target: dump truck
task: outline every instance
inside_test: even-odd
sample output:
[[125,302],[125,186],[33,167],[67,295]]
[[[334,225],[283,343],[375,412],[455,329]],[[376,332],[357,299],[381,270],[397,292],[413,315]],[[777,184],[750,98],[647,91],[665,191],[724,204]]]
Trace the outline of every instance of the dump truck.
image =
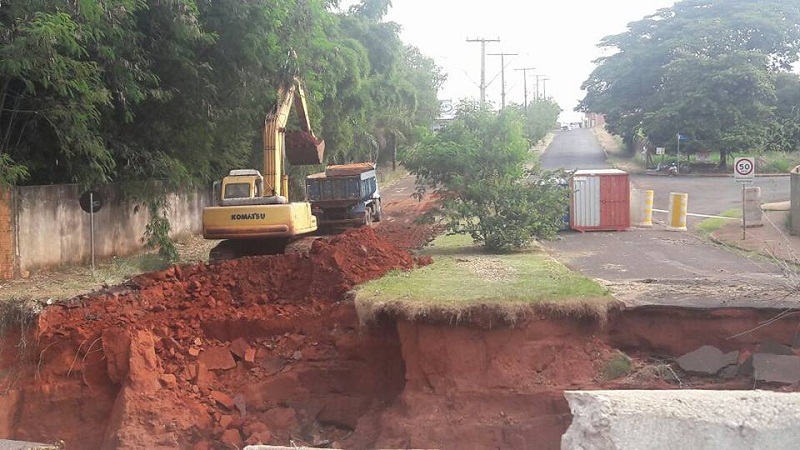
[[[311,128],[304,90],[299,79],[295,77],[290,81],[281,84],[278,89],[278,102],[266,116],[263,129],[263,172],[253,169],[235,169],[214,186],[215,196],[213,204],[203,210],[203,236],[207,239],[219,239],[223,240],[210,252],[209,261],[216,261],[253,255],[282,253],[293,240],[312,235],[317,231],[317,220],[308,201],[292,202],[288,201],[288,179],[285,166],[286,160],[292,165],[319,165],[323,162],[324,142],[316,137]],[[288,118],[293,105],[300,124],[298,130],[286,130]]]
[[309,175],[306,179],[306,195],[311,204],[312,213],[316,217],[320,230],[327,231],[343,228],[363,226],[368,226],[375,222],[381,221],[382,215],[380,194],[377,182],[376,167],[373,163],[354,163],[350,164],[328,166],[324,172]]

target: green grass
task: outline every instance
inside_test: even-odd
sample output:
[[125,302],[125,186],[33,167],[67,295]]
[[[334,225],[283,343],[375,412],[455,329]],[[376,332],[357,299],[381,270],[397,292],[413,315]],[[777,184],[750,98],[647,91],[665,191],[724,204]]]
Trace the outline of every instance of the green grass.
[[795,167],[800,164],[800,157],[795,153],[770,152],[758,156],[763,160],[763,167],[758,167],[762,173],[788,173]]
[[[164,269],[172,265],[158,256],[154,250],[137,254],[96,260],[94,273],[89,265],[68,265],[41,270],[27,277],[0,281],[0,302],[34,300],[61,300],[71,298],[77,295],[97,290],[105,286],[112,286],[123,282],[135,275]],[[208,241],[198,236],[189,236],[175,242],[180,258],[175,264],[192,264],[206,260],[209,251],[218,241]]]
[[385,188],[394,184],[399,181],[405,177],[409,176],[409,172],[399,164],[396,170],[392,170],[390,162],[385,165],[386,166],[381,166],[378,170],[378,182],[380,183],[380,187]]
[[538,142],[531,146],[528,153],[528,157],[526,163],[528,167],[539,164],[541,156],[550,144],[555,136],[553,132],[548,132],[542,140]]
[[603,367],[601,376],[603,380],[608,381],[617,379],[628,375],[633,371],[634,367],[633,360],[625,354],[619,351],[617,351],[611,358],[606,361]]
[[368,321],[382,310],[399,312],[411,318],[443,313],[456,316],[468,315],[472,308],[487,306],[496,311],[502,319],[514,322],[517,316],[534,310],[559,315],[594,316],[603,319],[610,304],[615,302],[606,289],[590,279],[571,271],[543,251],[533,251],[502,254],[489,254],[473,244],[469,236],[441,236],[423,251],[434,259],[433,264],[408,272],[395,271],[358,287],[356,293],[356,304],[363,321]]
[[723,217],[736,218],[741,218],[741,209],[730,209],[720,214],[721,217],[708,218],[704,220],[697,225],[697,229],[703,233],[708,235],[721,228],[726,224],[732,221],[729,219],[721,218]]

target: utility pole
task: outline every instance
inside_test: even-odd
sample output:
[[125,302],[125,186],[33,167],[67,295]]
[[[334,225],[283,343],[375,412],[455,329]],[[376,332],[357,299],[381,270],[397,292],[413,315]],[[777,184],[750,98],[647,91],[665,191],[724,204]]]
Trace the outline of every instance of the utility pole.
[[524,72],[523,73],[523,77],[524,95],[524,110],[527,115],[528,103],[527,79],[527,71],[530,70],[535,70],[535,68],[531,67],[529,68],[523,68],[515,69],[515,70]]
[[486,42],[500,42],[499,38],[495,39],[475,38],[477,39],[467,39],[467,42],[481,42],[481,71],[480,94],[480,106],[482,110],[485,106],[485,93],[486,89],[485,76],[485,68]]
[[550,78],[543,78],[542,81],[543,91],[543,95],[542,95],[545,100],[547,99],[546,90],[546,81],[550,80],[548,79]]
[[505,109],[505,82],[504,75],[505,67],[504,56],[514,56],[518,54],[514,53],[493,53],[489,56],[501,56],[501,109]]
[[536,100],[538,101],[540,97],[539,84],[540,78],[544,77],[544,75],[537,74],[535,75],[534,75],[536,79],[536,87],[535,91],[536,95]]

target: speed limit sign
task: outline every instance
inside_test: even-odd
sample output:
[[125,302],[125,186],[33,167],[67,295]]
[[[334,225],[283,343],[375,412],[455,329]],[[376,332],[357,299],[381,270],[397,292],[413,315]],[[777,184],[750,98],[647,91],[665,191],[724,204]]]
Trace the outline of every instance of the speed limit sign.
[[736,182],[743,183],[753,183],[755,176],[755,159],[752,157],[736,157],[734,164],[734,177]]

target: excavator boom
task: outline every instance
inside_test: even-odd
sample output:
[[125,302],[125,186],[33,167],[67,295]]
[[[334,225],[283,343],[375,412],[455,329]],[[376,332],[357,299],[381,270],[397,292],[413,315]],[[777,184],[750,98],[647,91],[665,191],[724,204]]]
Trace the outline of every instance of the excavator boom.
[[[266,192],[271,195],[288,196],[284,170],[284,155],[291,165],[312,165],[321,164],[324,151],[324,142],[316,138],[311,130],[305,93],[299,80],[295,78],[291,84],[278,87],[278,103],[266,117],[263,132],[264,158],[264,174],[266,185]],[[293,105],[300,122],[301,129],[289,131],[286,128],[290,111]]]

